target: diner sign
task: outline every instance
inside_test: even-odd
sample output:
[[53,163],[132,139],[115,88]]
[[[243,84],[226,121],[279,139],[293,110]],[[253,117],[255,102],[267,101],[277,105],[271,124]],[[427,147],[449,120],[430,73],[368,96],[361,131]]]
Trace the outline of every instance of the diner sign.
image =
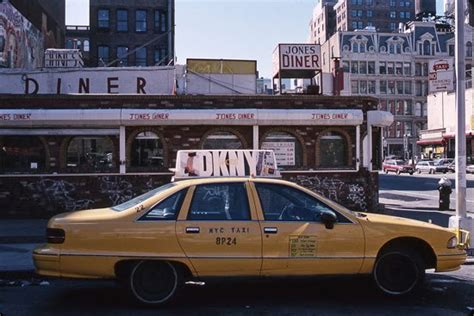
[[317,44],[278,44],[273,53],[273,74],[274,76],[281,71],[289,70],[304,71],[312,70],[316,71],[321,69],[320,57],[321,55],[321,46]]
[[243,177],[247,176],[262,177],[279,177],[280,175],[278,171],[275,156],[273,151],[265,150],[181,150],[177,152],[176,167],[173,171],[175,172],[175,179],[191,178],[198,177]]
[[432,60],[429,61],[429,92],[432,93],[446,91],[454,91],[454,58],[444,58],[446,59]]
[[165,109],[152,110],[148,109],[59,109],[0,109],[0,127],[24,127],[71,126],[85,126],[114,127],[119,126],[190,125],[212,125],[271,126],[276,125],[297,126],[301,125],[318,126],[354,126],[363,124],[363,110],[335,110],[331,109],[323,110],[299,109],[235,109],[231,110],[223,109],[195,109],[191,110]]

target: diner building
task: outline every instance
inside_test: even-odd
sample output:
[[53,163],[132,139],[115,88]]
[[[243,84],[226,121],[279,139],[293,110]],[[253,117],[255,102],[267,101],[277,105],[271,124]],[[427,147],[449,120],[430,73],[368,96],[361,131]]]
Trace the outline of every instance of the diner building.
[[375,171],[380,167],[381,153],[381,128],[392,123],[393,118],[390,113],[377,110],[377,100],[367,97],[330,97],[303,95],[272,96],[250,95],[209,95],[205,96],[179,95],[3,95],[0,101],[0,217],[47,217],[60,212],[116,205],[171,180],[173,174],[169,169],[174,167],[177,150],[185,149],[274,149],[283,178],[296,182],[341,203],[350,209],[376,211],[378,206],[378,175]]

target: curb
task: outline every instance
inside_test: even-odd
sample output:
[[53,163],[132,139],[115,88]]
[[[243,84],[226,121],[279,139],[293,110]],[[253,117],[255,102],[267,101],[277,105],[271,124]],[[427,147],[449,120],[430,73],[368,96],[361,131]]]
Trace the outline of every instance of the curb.
[[33,278],[37,276],[34,269],[27,269],[23,270],[10,270],[0,271],[0,279],[6,280],[17,279],[29,279]]

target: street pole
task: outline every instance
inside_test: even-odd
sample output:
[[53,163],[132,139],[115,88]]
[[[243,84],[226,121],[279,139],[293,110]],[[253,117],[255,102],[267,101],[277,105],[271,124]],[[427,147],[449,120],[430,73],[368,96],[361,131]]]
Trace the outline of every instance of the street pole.
[[[455,149],[456,151],[455,158],[456,168],[455,166],[456,176],[456,215],[451,217],[448,226],[467,230],[473,233],[474,229],[474,219],[467,217],[466,206],[466,150],[465,119],[465,56],[464,33],[464,0],[456,0],[455,25],[455,39],[456,43],[455,48],[456,70],[456,119]],[[473,248],[474,244],[469,247]]]

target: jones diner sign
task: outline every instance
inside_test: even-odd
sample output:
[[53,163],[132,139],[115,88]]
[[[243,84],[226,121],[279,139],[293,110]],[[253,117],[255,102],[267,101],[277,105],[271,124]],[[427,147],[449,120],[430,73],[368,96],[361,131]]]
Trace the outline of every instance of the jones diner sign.
[[283,71],[291,71],[295,72],[302,71],[302,72],[309,71],[316,71],[321,69],[320,57],[321,53],[321,49],[320,45],[314,44],[279,44],[275,49],[273,53],[273,74],[274,76]]
[[25,127],[72,126],[79,127],[90,126],[94,127],[131,126],[172,125],[244,125],[251,126],[258,125],[262,126],[269,125],[315,125],[338,126],[351,126],[362,125],[364,116],[362,110],[336,110],[332,109],[322,110],[298,109],[236,109],[228,110],[212,109],[194,110],[158,109],[154,110],[144,109],[60,109],[42,110],[6,109],[0,111],[0,127]]

